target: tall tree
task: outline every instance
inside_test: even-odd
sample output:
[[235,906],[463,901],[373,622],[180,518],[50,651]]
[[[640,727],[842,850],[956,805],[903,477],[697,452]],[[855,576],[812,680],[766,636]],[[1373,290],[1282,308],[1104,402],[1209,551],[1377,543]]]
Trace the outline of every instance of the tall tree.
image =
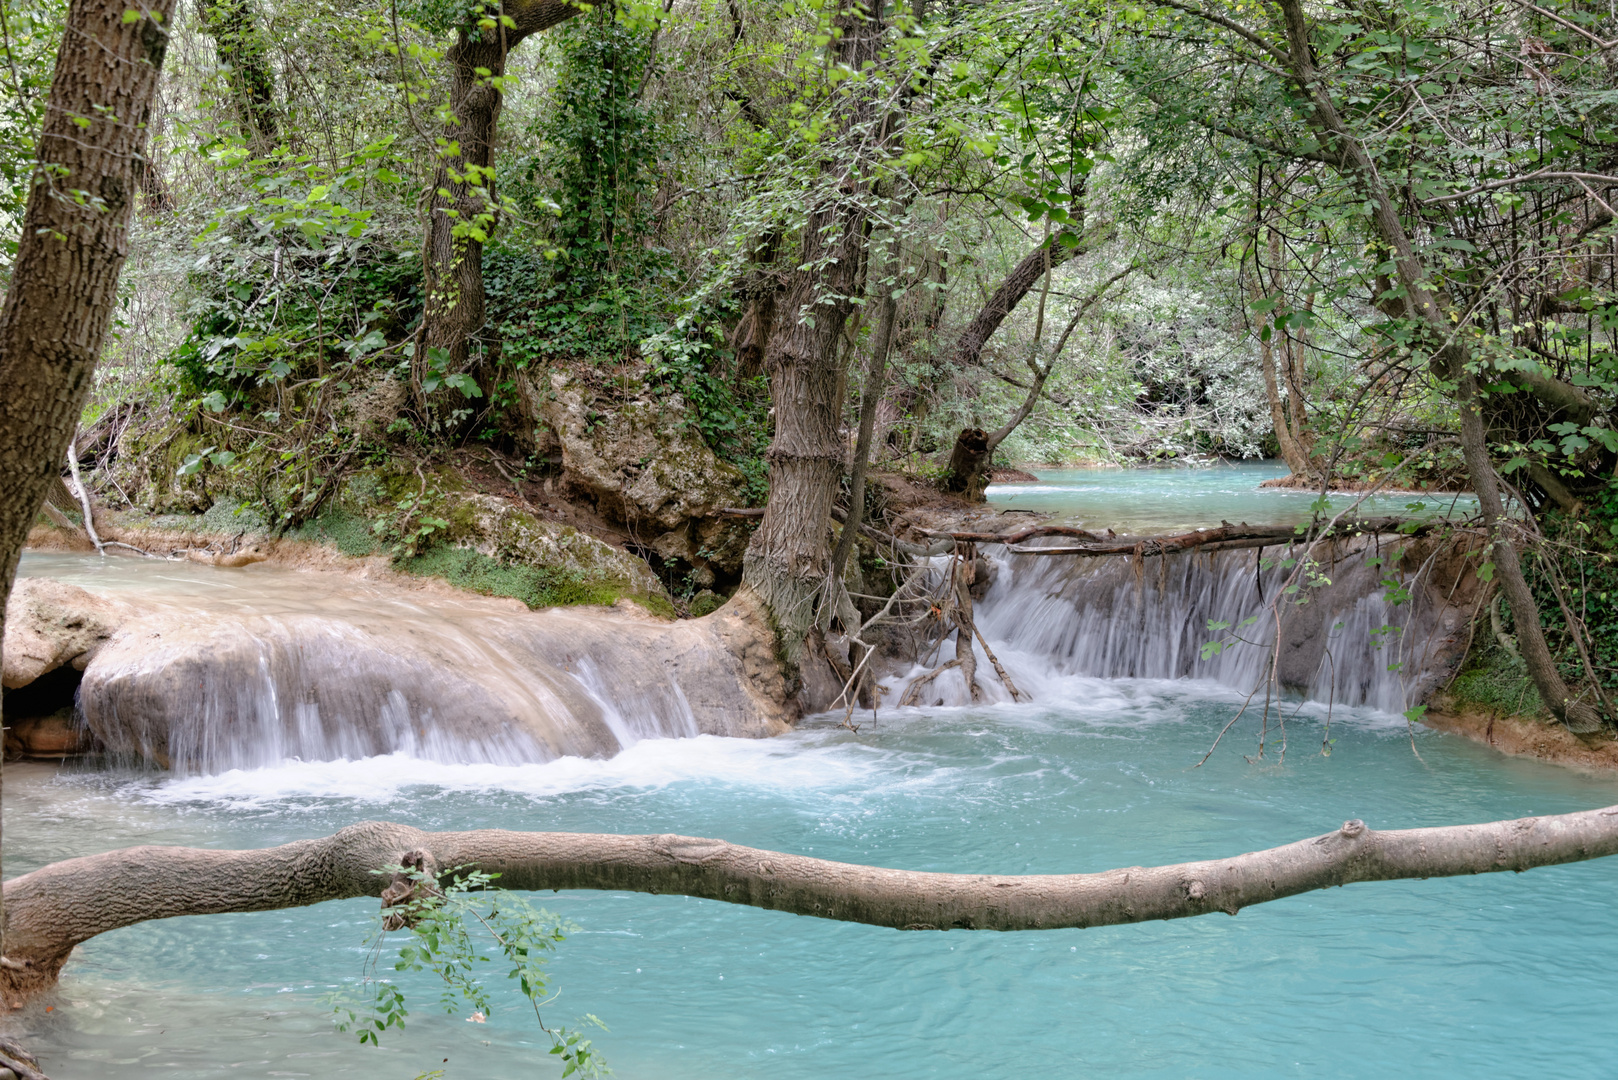
[[495,212],[493,152],[502,100],[502,84],[510,51],[528,36],[561,23],[585,10],[570,0],[512,0],[475,15],[470,24],[456,28],[456,41],[444,58],[450,74],[449,113],[442,132],[436,169],[428,199],[423,255],[425,307],[416,345],[415,372],[418,391],[429,364],[440,364],[447,372],[464,372],[469,364],[469,338],[483,326],[486,302],[481,253],[493,227]]
[[774,435],[768,452],[770,496],[763,522],[751,541],[744,564],[743,582],[769,606],[788,663],[799,663],[830,568],[830,513],[844,467],[846,446],[840,435],[843,381],[839,345],[856,302],[871,188],[866,150],[882,143],[881,120],[871,83],[885,31],[881,4],[852,0],[839,7],[832,21],[832,60],[846,76],[835,84],[837,123],[846,152],[826,160],[824,194],[804,222],[798,267],[789,276],[765,359],[775,417]]
[[[0,317],[0,511],[0,631],[23,543],[51,485],[60,485],[61,464],[79,420],[116,304],[118,279],[128,253],[128,227],[145,160],[147,122],[169,40],[174,0],[130,7],[126,0],[74,0],[59,50],[16,259]],[[5,913],[0,906],[0,956],[4,956]]]
[[216,52],[243,134],[260,155],[272,148],[279,137],[280,119],[275,97],[275,80],[266,42],[258,24],[258,14],[252,0],[206,0],[202,7],[202,26],[214,40]]

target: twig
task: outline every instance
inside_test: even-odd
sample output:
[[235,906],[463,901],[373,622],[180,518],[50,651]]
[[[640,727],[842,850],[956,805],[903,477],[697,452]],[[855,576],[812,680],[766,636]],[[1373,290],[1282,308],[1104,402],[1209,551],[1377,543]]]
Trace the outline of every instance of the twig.
[[90,500],[88,494],[81,481],[78,464],[75,438],[70,441],[68,449],[68,464],[72,481],[73,492],[80,502],[84,519],[83,524],[86,533],[100,555],[105,555],[105,545],[98,535],[94,525]]
[[985,653],[1002,681],[1012,696],[1013,702],[1020,701],[1019,691],[1001,664],[976,626],[974,621],[971,626],[974,635],[983,648]]

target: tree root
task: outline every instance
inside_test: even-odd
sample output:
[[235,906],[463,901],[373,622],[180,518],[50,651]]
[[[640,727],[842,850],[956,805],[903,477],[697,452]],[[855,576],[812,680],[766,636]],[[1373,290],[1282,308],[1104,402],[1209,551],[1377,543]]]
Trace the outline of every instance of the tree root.
[[8,1069],[20,1080],[49,1080],[40,1069],[37,1059],[20,1045],[16,1040],[0,1035],[0,1067]]
[[898,704],[899,707],[907,707],[915,704],[922,687],[928,684],[939,675],[948,670],[960,666],[961,662],[959,658],[951,660],[912,680]]

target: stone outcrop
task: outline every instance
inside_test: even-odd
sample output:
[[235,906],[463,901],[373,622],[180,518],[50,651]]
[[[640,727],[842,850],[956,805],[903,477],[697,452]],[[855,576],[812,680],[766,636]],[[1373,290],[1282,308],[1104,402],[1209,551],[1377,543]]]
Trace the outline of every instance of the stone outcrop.
[[6,611],[0,684],[7,689],[20,689],[67,664],[81,673],[94,655],[134,611],[128,604],[66,584],[45,579],[21,578],[16,581]]
[[3,646],[4,663],[0,681],[4,688],[5,755],[9,758],[18,756],[57,759],[89,749],[94,741],[75,715],[75,701],[84,669],[134,611],[128,605],[61,582],[25,578],[17,581],[7,608]]
[[[164,573],[192,578],[176,593],[140,590],[114,600],[62,582],[21,578],[8,611],[6,649],[8,748],[31,756],[60,757],[98,744],[114,753],[184,770],[214,770],[401,752],[447,762],[533,762],[566,755],[606,757],[641,738],[717,735],[758,738],[783,732],[792,718],[768,625],[758,604],[744,594],[703,620],[675,622],[658,618],[625,599],[612,608],[555,608],[531,613],[512,600],[483,599],[432,584],[257,566],[232,570],[169,564]],[[541,529],[528,542],[578,545],[589,538],[551,537]],[[578,549],[595,555],[594,544],[638,566],[640,561],[592,540]]]
[[759,738],[786,730],[783,709],[769,698],[767,634],[744,609],[722,611],[700,622],[663,622],[629,605],[613,610],[552,609],[534,614],[457,609],[414,612],[380,597],[368,609],[349,608],[250,614],[160,612],[137,617],[116,633],[86,670],[80,697],[85,721],[109,750],[178,769],[211,771],[272,765],[289,758],[327,760],[403,752],[435,761],[515,764],[572,756],[607,757],[640,738],[715,735]]
[[540,414],[560,444],[563,483],[572,495],[592,501],[602,515],[625,526],[655,553],[670,562],[682,562],[695,568],[698,584],[711,585],[716,575],[733,576],[739,572],[750,532],[742,522],[713,516],[718,508],[745,504],[746,490],[742,473],[716,456],[701,437],[678,393],[658,398],[643,396],[624,402],[603,402],[581,381],[560,372],[552,375],[550,398],[539,406]]
[[462,516],[468,533],[461,541],[481,554],[505,562],[546,567],[612,588],[630,598],[658,598],[667,604],[667,592],[644,560],[567,525],[542,519],[504,499],[484,494],[463,493],[454,496],[454,503],[466,511]]

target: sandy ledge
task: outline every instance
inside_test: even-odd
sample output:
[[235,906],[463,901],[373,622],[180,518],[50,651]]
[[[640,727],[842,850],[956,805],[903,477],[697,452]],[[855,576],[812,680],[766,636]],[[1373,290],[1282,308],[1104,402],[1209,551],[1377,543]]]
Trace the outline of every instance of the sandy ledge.
[[1486,745],[1506,755],[1528,757],[1586,771],[1609,773],[1618,770],[1618,741],[1609,737],[1587,741],[1561,727],[1520,716],[1501,716],[1483,708],[1463,706],[1451,701],[1437,701],[1421,722],[1430,728],[1461,736]]

